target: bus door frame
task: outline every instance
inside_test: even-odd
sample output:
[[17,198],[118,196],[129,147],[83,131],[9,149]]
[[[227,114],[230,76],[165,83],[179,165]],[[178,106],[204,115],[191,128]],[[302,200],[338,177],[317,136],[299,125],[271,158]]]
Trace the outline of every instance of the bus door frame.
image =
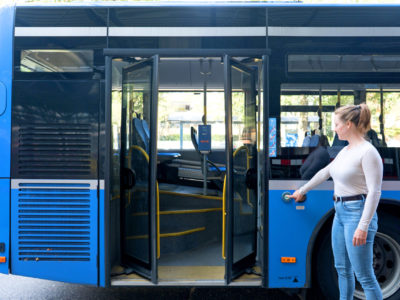
[[261,201],[261,215],[260,217],[261,221],[260,236],[259,241],[263,244],[261,245],[262,275],[262,287],[268,288],[269,284],[268,269],[269,271],[269,234],[268,236],[269,228],[268,216],[269,214],[269,190],[270,168],[269,146],[270,140],[269,131],[270,133],[269,122],[270,114],[269,109],[270,105],[269,92],[270,85],[269,76],[269,57],[270,53],[262,56],[262,74],[263,96],[260,102],[262,106],[263,122],[262,132],[263,136],[263,151],[261,151],[262,155],[260,155],[259,165],[260,165],[264,175],[264,180],[260,179]]
[[[256,113],[257,104],[256,71],[250,68],[228,55],[224,55],[224,75],[225,109],[226,143],[226,181],[225,183],[224,211],[226,223],[226,238],[224,239],[227,251],[223,254],[226,258],[226,272],[225,276],[226,284],[228,284],[245,272],[247,268],[251,268],[255,265],[257,250],[257,234],[258,230],[257,226],[258,208],[258,204],[255,205],[254,222],[253,224],[255,232],[254,239],[254,249],[244,257],[234,263],[235,253],[235,239],[240,237],[235,237],[235,222],[240,219],[241,213],[237,214],[237,208],[235,211],[235,204],[234,200],[235,196],[234,183],[234,161],[233,136],[232,127],[233,123],[232,100],[232,69],[233,67],[243,73],[247,74],[250,79],[251,93],[250,97],[254,102],[254,114]],[[254,130],[257,128],[257,117],[254,115]],[[259,165],[257,162],[257,168],[256,173],[258,176],[258,169]],[[255,148],[258,140],[255,136]],[[258,186],[256,189],[256,195],[258,195]],[[251,101],[251,99],[245,99],[245,101]],[[248,194],[252,192],[248,188]],[[257,156],[252,158],[257,160]],[[245,112],[246,116],[249,113]],[[246,103],[243,104],[247,107]]]
[[[149,217],[149,239],[149,263],[124,253],[126,241],[125,240],[126,233],[125,206],[121,205],[121,243],[121,254],[123,261],[127,261],[132,268],[139,274],[149,279],[155,284],[157,281],[157,259],[154,259],[153,251],[158,248],[159,240],[158,242],[159,234],[157,230],[157,219],[156,221],[158,203],[157,192],[156,174],[157,156],[157,140],[156,140],[158,101],[158,66],[159,58],[157,54],[136,64],[132,64],[123,69],[122,79],[124,80],[124,76],[129,73],[141,70],[145,67],[151,66],[150,83],[151,81],[150,120],[149,177],[148,185],[149,189],[148,209]],[[121,167],[127,167],[125,159],[126,151],[126,135],[122,138],[121,159],[124,163]],[[125,114],[122,119],[125,127],[127,122],[132,122],[126,120],[126,107],[121,109]],[[124,189],[121,193],[121,203],[125,200],[122,195],[126,190]],[[147,150],[141,149],[145,152]],[[124,135],[121,131],[122,136]]]
[[[158,244],[157,237],[157,196],[156,192],[157,150],[157,122],[158,100],[158,73],[159,56],[155,54],[146,60],[152,60],[152,84],[151,88],[152,100],[150,111],[151,115],[156,117],[151,119],[150,127],[149,180],[149,200],[150,204],[149,211],[149,222],[150,228],[149,233],[150,251],[149,256],[150,266],[144,266],[139,262],[132,265],[133,270],[149,279],[152,283],[157,284],[158,278],[157,249]],[[106,140],[105,179],[105,202],[104,225],[106,223],[104,244],[99,246],[104,248],[104,260],[105,268],[104,276],[106,276],[106,285],[110,284],[110,265],[108,245],[110,234],[110,216],[109,212],[110,206],[109,202],[111,198],[111,189],[110,185],[111,181],[111,149],[112,145],[111,136],[111,107],[112,103],[111,99],[112,87],[112,62],[113,58],[124,58],[122,57],[132,56],[117,52],[113,55],[106,55],[105,59],[106,63],[105,106]]]
[[[184,49],[180,48],[142,49],[107,48],[102,51],[105,57],[105,75],[106,79],[105,88],[105,126],[106,130],[105,157],[105,197],[103,221],[105,225],[105,236],[100,245],[103,249],[104,255],[99,264],[104,264],[104,272],[100,276],[105,276],[106,285],[109,286],[111,281],[110,251],[108,248],[110,237],[110,223],[111,175],[111,158],[112,153],[111,149],[112,145],[111,136],[111,100],[112,78],[112,58],[136,57],[148,58],[152,56],[163,57],[221,57],[221,59],[227,55],[231,57],[261,57],[263,60],[263,82],[264,90],[263,105],[264,109],[263,112],[264,120],[268,119],[268,78],[267,73],[268,61],[267,61],[270,50],[265,48],[255,49]],[[267,180],[262,180],[266,186],[262,185],[260,196],[263,208],[262,215],[264,215],[261,228],[261,233],[264,237],[262,246],[263,250],[261,254],[262,268],[262,286],[267,288],[268,280],[268,259],[267,261],[268,253],[268,224],[267,220],[268,194],[267,190],[268,186]],[[156,229],[157,224],[156,211],[151,210],[153,214],[151,225],[151,260],[152,264],[151,281],[156,285],[158,281],[157,272],[157,244]],[[260,161],[259,166],[264,169],[264,174],[266,174],[268,163],[268,157],[266,157],[265,162]],[[156,161],[157,149],[151,152],[150,160]],[[157,165],[154,163],[151,167],[152,175],[156,177],[156,171]],[[268,122],[264,122],[263,127],[263,132],[268,132]],[[268,149],[268,141],[265,137],[263,143],[264,149]],[[229,284],[232,278],[231,276],[226,276],[225,284]],[[226,269],[234,263],[227,259],[226,264]],[[157,124],[149,124],[153,130],[157,130]],[[156,131],[150,137],[157,139]],[[153,197],[151,201],[155,202],[155,194],[153,190]],[[233,251],[228,248],[233,246],[227,244],[227,251]],[[233,256],[228,259],[233,261]],[[152,93],[158,92],[158,89]]]

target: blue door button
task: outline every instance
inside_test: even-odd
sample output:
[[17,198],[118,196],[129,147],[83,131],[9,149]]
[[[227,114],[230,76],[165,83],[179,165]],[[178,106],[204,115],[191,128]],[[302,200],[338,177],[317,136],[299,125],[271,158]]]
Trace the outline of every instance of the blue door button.
[[286,202],[287,203],[291,201],[291,198],[288,197],[292,194],[289,192],[284,192],[281,197],[282,201]]

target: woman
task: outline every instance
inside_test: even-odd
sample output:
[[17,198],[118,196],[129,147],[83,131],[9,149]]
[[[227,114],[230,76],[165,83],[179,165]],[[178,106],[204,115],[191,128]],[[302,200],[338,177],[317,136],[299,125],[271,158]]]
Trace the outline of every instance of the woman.
[[310,181],[289,196],[299,203],[307,192],[332,176],[334,183],[334,201],[335,215],[332,228],[332,243],[335,265],[338,275],[340,299],[352,299],[355,287],[354,271],[365,292],[367,300],[382,299],[380,287],[376,279],[372,265],[373,259],[373,243],[377,228],[377,216],[376,211],[380,198],[383,173],[383,167],[381,158],[374,146],[364,139],[365,134],[370,128],[370,110],[366,104],[359,105],[349,105],[336,109],[334,118],[335,130],[340,140],[347,140],[349,144],[341,150],[333,161],[327,166],[316,174]]

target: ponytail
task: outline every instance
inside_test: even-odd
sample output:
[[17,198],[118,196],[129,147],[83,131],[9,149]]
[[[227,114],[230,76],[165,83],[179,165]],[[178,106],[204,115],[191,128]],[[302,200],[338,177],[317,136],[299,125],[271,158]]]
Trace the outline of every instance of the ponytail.
[[371,114],[370,110],[366,104],[365,103],[361,103],[363,104],[360,104],[360,113],[359,120],[357,126],[358,131],[364,134],[370,130],[371,128]]

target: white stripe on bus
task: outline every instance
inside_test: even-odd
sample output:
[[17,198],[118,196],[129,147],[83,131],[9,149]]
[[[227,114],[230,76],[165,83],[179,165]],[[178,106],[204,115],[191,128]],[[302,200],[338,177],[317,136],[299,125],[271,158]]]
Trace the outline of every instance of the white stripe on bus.
[[400,36],[400,27],[279,27],[270,26],[268,29],[268,36],[303,37],[369,37],[376,37],[380,36],[385,37]]
[[[109,27],[109,36],[112,37],[215,37],[220,37],[225,36],[229,37],[242,36],[266,36],[266,27]],[[107,36],[107,27],[15,27],[15,36],[21,37],[25,36],[26,37],[40,36],[47,37],[61,37],[76,36],[103,37]]]
[[[268,29],[264,26],[257,26],[253,27],[109,27],[109,36],[114,37],[218,37],[227,36],[231,37],[244,36],[266,36],[267,32],[269,36],[274,37],[366,37],[396,37],[400,36],[400,27],[287,27],[269,26]],[[15,27],[15,36],[20,37],[38,37],[36,36],[51,37],[85,36],[94,37],[103,37],[107,36],[107,27]]]
[[139,37],[215,37],[226,36],[230,37],[239,36],[266,36],[266,27],[109,27],[109,36],[114,37],[128,37],[132,36]]
[[107,37],[107,27],[15,27],[15,36],[18,37],[78,37]]

